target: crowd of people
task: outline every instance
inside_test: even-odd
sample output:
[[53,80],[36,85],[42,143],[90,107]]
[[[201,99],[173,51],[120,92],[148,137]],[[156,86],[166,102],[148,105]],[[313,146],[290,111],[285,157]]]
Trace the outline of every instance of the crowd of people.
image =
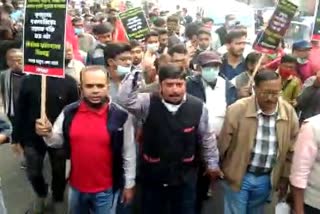
[[[247,41],[248,31],[233,14],[226,15],[224,25],[214,31],[214,20],[197,12],[194,21],[186,7],[168,14],[151,4],[145,9],[151,29],[143,41],[127,40],[125,29],[118,17],[119,10],[108,4],[105,9],[98,5],[89,8],[84,0],[77,9],[74,1],[70,1],[67,16],[65,50],[65,78],[47,77],[46,116],[40,119],[41,87],[41,77],[23,73],[23,6],[17,1],[2,0],[0,8],[0,95],[3,113],[0,117],[0,143],[11,143],[13,151],[24,159],[21,163],[35,195],[31,213],[38,214],[46,213],[50,205],[54,214],[124,214],[128,213],[157,214],[201,214],[205,202],[216,192],[214,186],[219,183],[222,187],[225,214],[264,213],[265,206],[276,193],[279,201],[286,201],[297,214],[320,214],[320,68],[318,60],[320,45],[318,41],[295,41],[291,53],[286,53],[282,43],[274,54],[264,55],[254,51]],[[49,185],[43,174],[44,159],[47,153],[52,167],[52,180]],[[0,185],[0,214],[6,214],[6,197],[2,195]],[[68,190],[68,199],[64,198],[66,186]]]

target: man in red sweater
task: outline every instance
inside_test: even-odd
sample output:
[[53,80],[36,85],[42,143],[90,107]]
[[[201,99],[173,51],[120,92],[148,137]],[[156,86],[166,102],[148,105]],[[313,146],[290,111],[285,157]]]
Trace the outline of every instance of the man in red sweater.
[[46,143],[51,147],[64,147],[67,154],[71,168],[69,178],[70,189],[69,194],[69,213],[74,214],[89,213],[89,210],[96,214],[107,214],[111,213],[113,202],[115,192],[124,187],[122,203],[130,203],[133,198],[133,189],[135,185],[135,177],[136,155],[132,122],[128,118],[128,113],[119,106],[111,101],[108,96],[108,80],[106,72],[99,66],[89,66],[81,73],[81,86],[83,97],[80,101],[67,106],[59,116],[53,126],[47,119],[43,120],[37,120],[36,127],[37,132],[40,136],[44,136]]

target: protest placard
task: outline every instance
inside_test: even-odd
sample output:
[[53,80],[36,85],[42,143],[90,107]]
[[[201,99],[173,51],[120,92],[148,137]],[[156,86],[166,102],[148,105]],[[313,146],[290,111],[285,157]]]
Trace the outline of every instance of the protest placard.
[[144,39],[145,35],[149,33],[149,28],[147,20],[144,12],[142,8],[140,7],[136,7],[138,8],[133,8],[119,14],[120,19],[126,31],[126,34],[129,40],[136,40],[141,41]]
[[41,75],[41,118],[44,122],[46,113],[46,77],[49,76],[64,78],[64,67],[65,62],[64,58],[65,54],[65,40],[67,0],[26,0],[24,31],[24,42],[23,46],[24,50],[24,72],[30,74],[37,75]]
[[270,54],[274,53],[277,49],[282,39],[286,33],[294,16],[296,12],[298,7],[294,4],[291,2],[287,0],[280,0],[270,20],[269,21],[268,25],[262,34],[258,37],[257,38],[254,44],[254,49],[262,53]]
[[66,0],[27,0],[26,3],[25,15],[24,38],[24,72],[31,74],[59,77],[64,77],[65,32],[66,14],[67,4]]

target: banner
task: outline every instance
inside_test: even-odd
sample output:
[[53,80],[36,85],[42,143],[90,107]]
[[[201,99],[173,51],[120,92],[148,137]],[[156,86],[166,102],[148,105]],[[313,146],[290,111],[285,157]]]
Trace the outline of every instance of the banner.
[[150,30],[149,29],[148,23],[144,12],[142,8],[141,7],[137,7],[137,8],[130,9],[124,12],[119,14],[120,19],[126,31],[127,36],[129,40],[136,40],[140,41],[144,40],[146,34],[148,34]]
[[269,22],[267,27],[260,37],[257,37],[253,48],[258,51],[263,53],[270,54],[274,53],[277,49],[282,39],[286,33],[295,14],[297,10],[298,6],[294,4],[287,0],[280,0]]
[[312,39],[315,40],[320,40],[320,1],[317,1],[315,13],[315,19],[313,33]]
[[64,66],[65,62],[64,58],[65,52],[65,33],[67,1],[65,0],[26,0],[24,35],[24,73],[58,77],[64,77]]

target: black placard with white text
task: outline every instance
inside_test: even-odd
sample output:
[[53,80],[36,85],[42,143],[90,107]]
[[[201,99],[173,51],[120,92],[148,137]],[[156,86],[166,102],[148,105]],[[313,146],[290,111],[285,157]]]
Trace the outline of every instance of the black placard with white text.
[[294,4],[291,2],[287,0],[280,0],[269,22],[267,27],[259,38],[257,38],[255,43],[254,44],[254,49],[260,52],[269,54],[274,53],[277,49],[282,39],[286,33],[294,16],[296,12],[298,7]]
[[120,19],[126,31],[127,36],[129,40],[137,40],[141,41],[144,39],[145,35],[149,33],[149,28],[147,20],[144,12],[142,8],[140,7],[136,7],[138,8],[133,8],[119,14]]
[[26,0],[24,35],[24,73],[60,77],[64,77],[65,31],[67,0]]

